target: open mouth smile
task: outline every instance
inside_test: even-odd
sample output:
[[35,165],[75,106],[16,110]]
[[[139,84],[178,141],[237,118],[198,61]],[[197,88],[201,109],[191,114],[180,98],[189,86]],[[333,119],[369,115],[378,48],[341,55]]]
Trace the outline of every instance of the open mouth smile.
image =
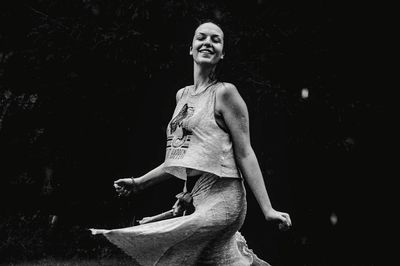
[[202,49],[200,49],[199,52],[202,53],[210,54],[214,54],[214,51],[210,49],[204,48]]

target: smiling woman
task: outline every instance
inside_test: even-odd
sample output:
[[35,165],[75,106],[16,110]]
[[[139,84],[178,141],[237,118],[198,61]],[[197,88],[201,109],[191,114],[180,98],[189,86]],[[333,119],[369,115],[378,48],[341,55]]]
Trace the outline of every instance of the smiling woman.
[[267,221],[277,221],[282,230],[291,227],[291,220],[287,213],[277,211],[272,207],[255,154],[250,144],[248,111],[244,101],[233,84],[217,81],[216,68],[224,56],[224,33],[218,25],[208,22],[202,24],[196,29],[189,52],[193,59],[193,73],[194,83],[179,90],[176,95],[176,108],[166,131],[167,141],[165,159],[161,165],[141,177],[135,178],[124,178],[116,180],[114,185],[119,195],[128,195],[174,176],[185,181],[184,191],[177,195],[178,200],[170,211],[153,217],[147,217],[140,221],[138,226],[111,230],[91,229],[93,234],[102,234],[113,243],[117,245],[140,264],[147,265],[269,265],[254,254],[247,246],[245,239],[238,231],[244,223],[247,207],[244,179],[246,180],[256,198]]
[[[207,64],[212,67],[209,78],[212,82],[216,80],[217,70],[218,67],[222,62],[219,61],[224,58],[224,34],[219,26],[212,22],[205,22],[196,29],[194,37],[190,49],[190,53],[193,57],[194,64],[204,65],[202,66],[207,68]],[[196,70],[196,67],[193,68]]]
[[221,29],[216,25],[210,22],[200,25],[195,33],[192,44],[190,48],[190,54],[193,55],[194,62],[197,64],[203,64],[213,67],[221,58],[222,60],[224,55],[223,48],[224,42],[223,44],[224,35]]

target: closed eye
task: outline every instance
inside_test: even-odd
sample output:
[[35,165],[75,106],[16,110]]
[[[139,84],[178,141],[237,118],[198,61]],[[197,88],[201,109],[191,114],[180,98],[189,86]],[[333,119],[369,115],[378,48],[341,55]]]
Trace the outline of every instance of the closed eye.
[[[221,41],[221,39],[219,35],[215,34],[213,35],[211,35],[211,39],[213,42],[220,43]],[[199,35],[197,35],[196,39],[199,40],[204,40],[207,36],[207,35],[203,33],[199,33]]]
[[213,40],[213,41],[217,43],[221,42],[221,39],[219,37],[215,37],[211,39]]

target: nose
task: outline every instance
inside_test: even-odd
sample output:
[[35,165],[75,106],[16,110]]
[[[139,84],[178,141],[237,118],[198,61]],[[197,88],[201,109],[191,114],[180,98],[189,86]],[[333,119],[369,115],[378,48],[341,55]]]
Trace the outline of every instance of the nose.
[[211,46],[211,42],[210,37],[207,37],[204,41],[204,45],[207,46],[211,47],[209,46]]

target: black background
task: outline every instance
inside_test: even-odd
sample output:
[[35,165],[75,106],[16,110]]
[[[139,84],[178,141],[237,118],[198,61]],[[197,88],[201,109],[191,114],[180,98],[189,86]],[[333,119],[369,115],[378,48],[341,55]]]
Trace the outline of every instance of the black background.
[[[118,252],[97,238],[90,237],[85,229],[92,227],[114,228],[131,225],[132,219],[155,214],[170,208],[183,183],[175,178],[128,199],[117,199],[111,183],[118,177],[142,175],[162,163],[165,149],[165,129],[174,109],[176,90],[192,83],[192,60],[189,54],[189,47],[198,21],[210,18],[220,23],[225,33],[226,54],[220,79],[235,84],[249,107],[252,145],[257,155],[273,205],[276,209],[290,212],[294,228],[287,232],[278,231],[276,225],[265,222],[253,196],[248,189],[248,215],[241,231],[256,254],[274,265],[379,265],[380,258],[378,250],[389,231],[381,214],[382,187],[387,183],[387,155],[385,149],[391,142],[384,99],[388,98],[386,88],[371,68],[376,67],[381,49],[377,46],[382,32],[377,22],[380,11],[372,7],[314,1],[296,3],[263,1],[122,1],[85,1],[38,0],[18,2],[4,1],[0,4],[0,179],[1,186],[0,260],[27,260],[45,257],[88,257],[113,256]],[[309,98],[303,99],[300,92],[305,88],[309,90]],[[53,214],[59,219],[51,225]],[[331,221],[336,216],[337,224]]]

